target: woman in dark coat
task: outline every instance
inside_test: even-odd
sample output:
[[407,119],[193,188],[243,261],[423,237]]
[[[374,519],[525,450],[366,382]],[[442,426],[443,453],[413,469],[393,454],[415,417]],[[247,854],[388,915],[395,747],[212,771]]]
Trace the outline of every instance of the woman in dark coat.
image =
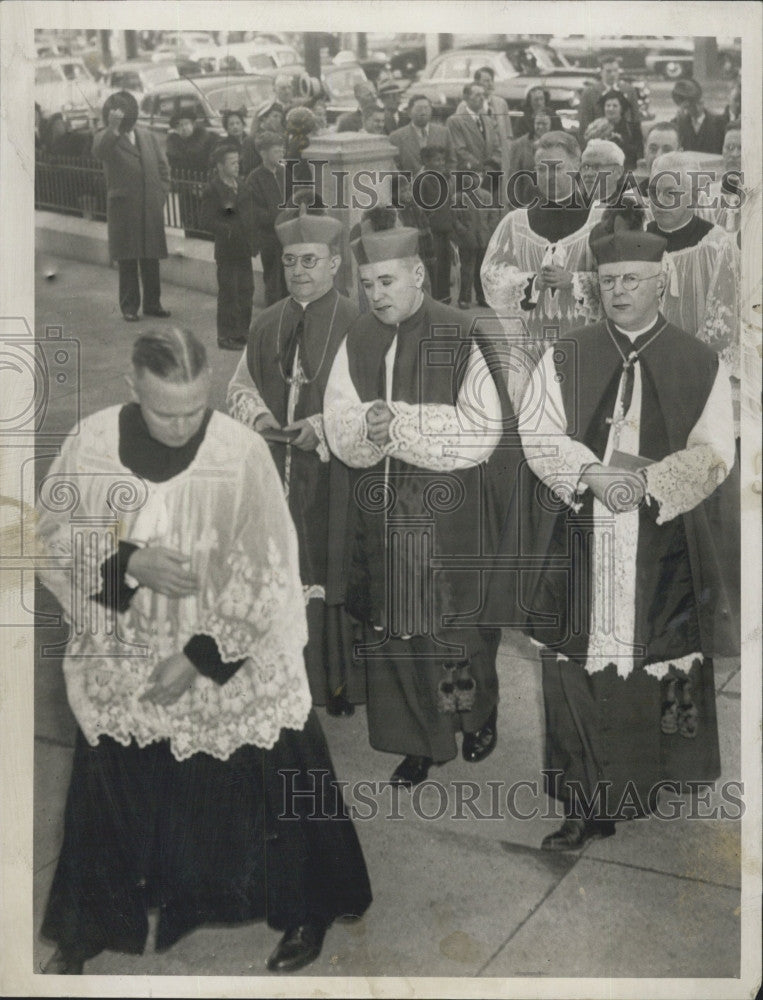
[[239,146],[239,176],[244,179],[253,169],[261,164],[262,160],[255,147],[254,137],[246,134],[246,111],[243,107],[235,110],[225,110],[221,112],[222,125],[226,132],[226,141],[234,141]]
[[629,120],[634,112],[628,99],[619,91],[612,90],[602,95],[598,103],[599,111],[612,127],[613,131],[608,137],[623,149],[625,156],[624,166],[626,170],[635,169],[637,161],[643,154],[643,140],[639,123]]
[[141,292],[138,276],[139,265],[143,288],[143,314],[149,316],[165,317],[171,315],[161,306],[159,260],[168,256],[164,225],[164,206],[170,180],[169,165],[155,135],[149,130],[135,127],[138,114],[138,105],[133,95],[125,90],[109,96],[103,107],[104,128],[97,133],[93,141],[93,156],[104,163],[107,192],[107,228],[110,257],[119,264],[119,302],[125,321],[136,321],[141,303]]
[[534,86],[527,93],[522,117],[513,123],[513,133],[515,139],[525,135],[533,133],[534,119],[535,115],[541,112],[547,112],[551,118],[551,131],[562,130],[562,124],[558,115],[553,112],[549,92],[543,86]]
[[182,170],[206,175],[211,167],[210,159],[212,149],[217,143],[217,137],[196,121],[196,115],[192,108],[185,108],[170,118],[170,130],[167,135],[166,153],[169,164],[173,171]]

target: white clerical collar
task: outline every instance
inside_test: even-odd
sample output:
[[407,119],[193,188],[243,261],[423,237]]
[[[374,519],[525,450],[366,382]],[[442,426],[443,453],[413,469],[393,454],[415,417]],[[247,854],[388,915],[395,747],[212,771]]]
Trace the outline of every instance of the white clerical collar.
[[620,326],[614,323],[613,324],[618,331],[627,337],[633,342],[640,336],[652,329],[658,317],[658,313],[655,313],[655,316],[642,328],[634,331],[621,328]]

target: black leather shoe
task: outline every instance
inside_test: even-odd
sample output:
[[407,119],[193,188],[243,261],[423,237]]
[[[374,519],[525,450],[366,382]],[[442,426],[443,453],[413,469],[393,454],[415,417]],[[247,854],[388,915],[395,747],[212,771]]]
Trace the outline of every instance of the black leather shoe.
[[125,312],[127,313],[123,313],[123,319],[128,322],[136,322],[140,319],[136,313],[129,313]]
[[161,318],[167,318],[171,316],[171,312],[160,307],[155,310],[148,310],[144,308],[143,312],[144,316],[156,317]]
[[232,338],[219,338],[217,342],[219,348],[226,350],[233,350],[240,351],[247,346],[247,342],[244,340],[239,340]]
[[425,780],[433,763],[431,758],[421,756],[407,755],[393,773],[390,780],[391,784],[411,788]]
[[485,724],[477,731],[473,733],[464,733],[462,747],[462,755],[464,760],[468,762],[479,762],[485,759],[493,750],[497,743],[497,706],[492,711]]
[[541,849],[548,851],[562,851],[579,850],[590,841],[609,837],[615,835],[615,825],[613,821],[599,820],[591,820],[587,821],[575,818],[567,818],[558,830],[544,838],[541,844]]
[[64,954],[60,949],[57,949],[42,969],[43,974],[60,975],[83,975],[84,960],[74,959]]
[[268,970],[279,973],[296,971],[306,966],[315,960],[320,954],[327,927],[323,923],[309,922],[286,932],[276,948],[267,961]]
[[339,716],[348,717],[354,714],[355,708],[353,704],[349,702],[343,693],[339,693],[329,697],[326,704],[327,713],[332,716],[341,717]]

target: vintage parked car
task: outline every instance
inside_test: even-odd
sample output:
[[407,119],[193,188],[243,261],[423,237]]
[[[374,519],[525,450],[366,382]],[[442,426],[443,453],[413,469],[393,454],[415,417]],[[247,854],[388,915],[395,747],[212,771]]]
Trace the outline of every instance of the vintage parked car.
[[164,138],[169,128],[170,119],[181,109],[192,109],[198,122],[223,135],[221,112],[226,109],[246,108],[251,119],[256,108],[273,96],[272,77],[263,75],[226,73],[177,78],[157,86],[147,93],[139,104],[139,124],[150,128]]
[[81,58],[73,56],[52,56],[38,59],[35,64],[34,99],[46,117],[60,111],[73,129],[87,128],[92,122],[100,117],[101,102],[99,85],[90,73]]
[[146,60],[133,60],[122,63],[116,64],[106,71],[100,82],[101,96],[103,102],[111,93],[122,90],[127,90],[134,94],[139,102],[143,95],[157,86],[170,80],[178,79],[179,73],[176,65],[172,62],[154,62]]
[[[366,38],[370,56],[372,52],[384,54],[386,63],[393,77],[413,80],[424,68],[426,64],[426,52],[424,35],[417,33],[398,33],[389,35],[379,34],[368,34]],[[364,62],[364,68],[368,72]]]
[[357,63],[341,63],[337,64],[329,64],[323,67],[321,73],[321,84],[327,100],[327,120],[330,125],[335,123],[341,114],[355,110],[357,105],[353,89],[356,83],[364,81],[368,78],[363,68]]
[[409,88],[404,99],[415,93],[423,94],[431,100],[435,118],[444,119],[452,114],[461,100],[464,86],[473,80],[475,71],[484,66],[490,66],[495,72],[495,93],[507,101],[512,116],[521,117],[527,94],[532,87],[542,85],[548,90],[552,107],[569,126],[573,127],[579,101],[578,94],[590,74],[581,73],[570,67],[549,48],[540,44],[506,43],[499,46],[451,50],[440,54],[427,64],[420,76]]
[[292,46],[265,44],[256,40],[248,42],[236,43],[220,47],[218,70],[251,73],[258,73],[275,75],[280,72],[299,74],[305,68],[297,52]]
[[[594,69],[576,69],[550,46],[537,42],[518,40],[500,41],[478,48],[454,49],[439,55],[426,66],[419,79],[411,85],[403,99],[415,93],[422,93],[431,99],[435,118],[444,119],[451,115],[462,98],[463,86],[473,80],[475,70],[489,65],[495,72],[495,93],[507,101],[512,117],[521,117],[528,91],[539,85],[548,90],[552,107],[559,115],[565,128],[575,131],[580,91],[597,77]],[[640,81],[630,80],[639,97],[639,111],[643,120],[650,117],[648,88]]]

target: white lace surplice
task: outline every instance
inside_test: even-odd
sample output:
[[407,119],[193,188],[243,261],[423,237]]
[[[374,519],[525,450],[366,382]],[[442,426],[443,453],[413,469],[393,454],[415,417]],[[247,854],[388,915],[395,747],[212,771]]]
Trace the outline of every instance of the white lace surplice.
[[[592,612],[589,627],[590,634],[585,669],[592,674],[615,662],[619,676],[626,677],[634,669],[634,659],[630,651],[641,639],[636,634],[636,572],[639,535],[639,510],[614,515],[595,498],[593,504]],[[729,377],[721,364],[703,412],[688,437],[686,447],[645,468],[648,502],[659,503],[658,525],[690,511],[708,497],[727,476],[735,457]],[[588,447],[567,435],[567,419],[551,350],[547,350],[533,375],[519,414],[519,426],[524,452],[533,471],[560,499],[577,511],[581,505],[580,497],[588,487],[579,482],[585,467],[600,460]],[[635,362],[632,402],[623,420],[611,428],[602,464],[607,464],[614,449],[634,455],[640,454],[640,422],[642,398],[641,363]],[[645,666],[648,673],[661,679],[671,665],[665,661]],[[678,669],[687,670],[700,654],[699,650],[672,662]],[[618,411],[625,381],[621,378],[614,416]]]
[[[564,335],[567,331],[591,321],[581,309],[580,273],[595,275],[593,258],[587,243],[591,228],[596,219],[589,216],[588,222],[580,229],[554,244],[530,229],[527,209],[517,209],[508,213],[496,229],[487,248],[481,271],[481,279],[486,300],[495,311],[509,340],[510,361],[508,379],[509,394],[515,407],[519,405],[529,377],[542,352],[542,347]],[[539,274],[549,248],[559,248],[565,257],[564,267],[575,275],[572,286],[555,290],[548,288],[542,290],[533,309],[523,310],[520,306],[529,279]],[[522,350],[522,341],[530,350]]]
[[[70,436],[40,487],[38,532],[52,561],[39,575],[57,597],[72,628],[64,664],[69,704],[91,746],[105,733],[126,746],[133,736],[141,747],[166,737],[178,761],[202,751],[224,761],[243,744],[272,748],[282,728],[303,729],[311,704],[303,657],[307,633],[294,527],[266,443],[257,435],[222,413],[213,413],[202,444],[189,467],[165,483],[151,483],[131,473],[119,461],[119,405],[83,420],[78,434]],[[88,597],[101,589],[100,564],[114,549],[117,539],[170,548],[187,554],[201,584],[198,594],[175,600],[140,586],[126,611],[116,616]],[[155,666],[200,632],[214,638],[224,662],[246,658],[245,664],[222,686],[199,674],[191,690],[167,708],[140,700]]]

